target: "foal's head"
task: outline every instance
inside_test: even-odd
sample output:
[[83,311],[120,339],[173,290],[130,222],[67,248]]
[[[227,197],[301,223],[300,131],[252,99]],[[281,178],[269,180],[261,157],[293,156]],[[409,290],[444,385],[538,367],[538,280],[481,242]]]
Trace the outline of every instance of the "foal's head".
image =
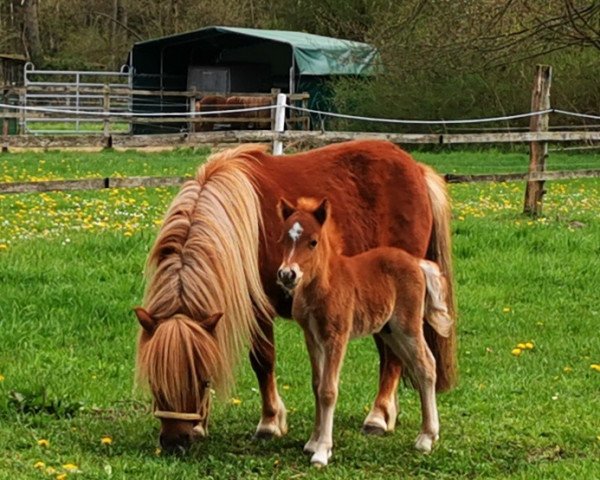
[[185,315],[177,314],[169,318],[160,320],[153,318],[144,308],[136,308],[135,312],[142,328],[139,341],[138,356],[138,375],[149,384],[154,400],[154,415],[161,420],[160,445],[168,452],[184,452],[194,440],[207,434],[207,425],[210,403],[210,380],[214,374],[219,361],[219,350],[213,334],[214,329],[222,314],[217,314],[195,321]]
[[302,198],[295,207],[285,199],[280,199],[278,206],[278,212],[283,224],[283,232],[279,241],[283,248],[284,255],[277,274],[279,284],[290,292],[303,281],[310,282],[319,274],[321,268],[326,264],[331,247],[326,224],[327,220],[330,215],[330,203],[326,198],[319,203]]

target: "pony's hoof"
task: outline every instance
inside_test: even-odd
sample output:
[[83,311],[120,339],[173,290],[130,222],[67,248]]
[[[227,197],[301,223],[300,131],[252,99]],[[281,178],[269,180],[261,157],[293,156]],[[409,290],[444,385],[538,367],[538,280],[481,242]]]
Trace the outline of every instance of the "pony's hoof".
[[328,461],[331,457],[332,453],[331,449],[327,450],[322,450],[315,453],[314,454],[311,459],[311,463],[314,467],[319,468],[324,467],[328,465]]
[[386,434],[386,429],[378,425],[370,423],[363,425],[361,430],[364,435],[377,436],[382,436]]
[[257,430],[253,436],[252,439],[256,441],[266,441],[271,440],[282,435],[276,435],[278,434],[274,431],[270,430]]
[[425,454],[430,454],[433,448],[434,440],[430,434],[421,433],[417,438],[415,445],[415,449]]

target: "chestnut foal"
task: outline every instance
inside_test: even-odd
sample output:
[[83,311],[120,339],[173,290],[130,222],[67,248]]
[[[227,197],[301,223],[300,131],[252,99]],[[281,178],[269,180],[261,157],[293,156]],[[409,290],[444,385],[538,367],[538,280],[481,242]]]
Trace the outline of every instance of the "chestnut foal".
[[428,454],[439,435],[439,424],[435,393],[436,375],[435,360],[425,341],[423,330],[423,320],[427,321],[439,335],[446,337],[451,333],[452,321],[445,303],[445,282],[436,263],[415,258],[402,249],[387,247],[379,247],[351,257],[342,255],[335,226],[331,219],[330,205],[326,198],[321,203],[305,198],[299,200],[296,208],[284,199],[279,200],[278,211],[284,225],[281,240],[284,256],[277,276],[281,286],[293,295],[292,317],[302,326],[311,363],[313,390],[316,401],[316,412],[314,429],[303,450],[312,454],[311,462],[317,466],[327,465],[332,449],[333,416],[338,392],[339,375],[349,339],[379,332],[386,343],[402,361],[409,379],[419,392],[422,408],[422,426],[414,447]]

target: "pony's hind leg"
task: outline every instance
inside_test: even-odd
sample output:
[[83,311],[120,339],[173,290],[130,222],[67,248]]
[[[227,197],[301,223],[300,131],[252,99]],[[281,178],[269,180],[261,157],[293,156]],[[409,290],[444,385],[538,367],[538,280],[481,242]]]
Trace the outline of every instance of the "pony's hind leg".
[[398,413],[397,394],[398,385],[402,370],[400,361],[386,344],[380,335],[376,334],[374,337],[380,358],[379,379],[379,387],[376,399],[369,413],[363,423],[362,430],[364,434],[373,435],[381,435],[394,430]]
[[270,439],[274,437],[281,437],[287,433],[287,423],[285,406],[278,393],[274,371],[275,361],[275,352],[272,319],[260,322],[265,339],[254,339],[250,356],[250,361],[258,380],[262,403],[261,418],[254,435],[254,439]]

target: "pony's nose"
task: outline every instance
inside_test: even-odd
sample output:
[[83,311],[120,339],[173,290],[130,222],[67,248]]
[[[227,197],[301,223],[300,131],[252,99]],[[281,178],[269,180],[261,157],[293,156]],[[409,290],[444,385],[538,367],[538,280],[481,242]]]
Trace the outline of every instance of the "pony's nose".
[[161,433],[159,439],[160,444],[165,453],[172,454],[183,454],[190,448],[192,441],[192,435],[187,432],[183,432],[173,436]]

